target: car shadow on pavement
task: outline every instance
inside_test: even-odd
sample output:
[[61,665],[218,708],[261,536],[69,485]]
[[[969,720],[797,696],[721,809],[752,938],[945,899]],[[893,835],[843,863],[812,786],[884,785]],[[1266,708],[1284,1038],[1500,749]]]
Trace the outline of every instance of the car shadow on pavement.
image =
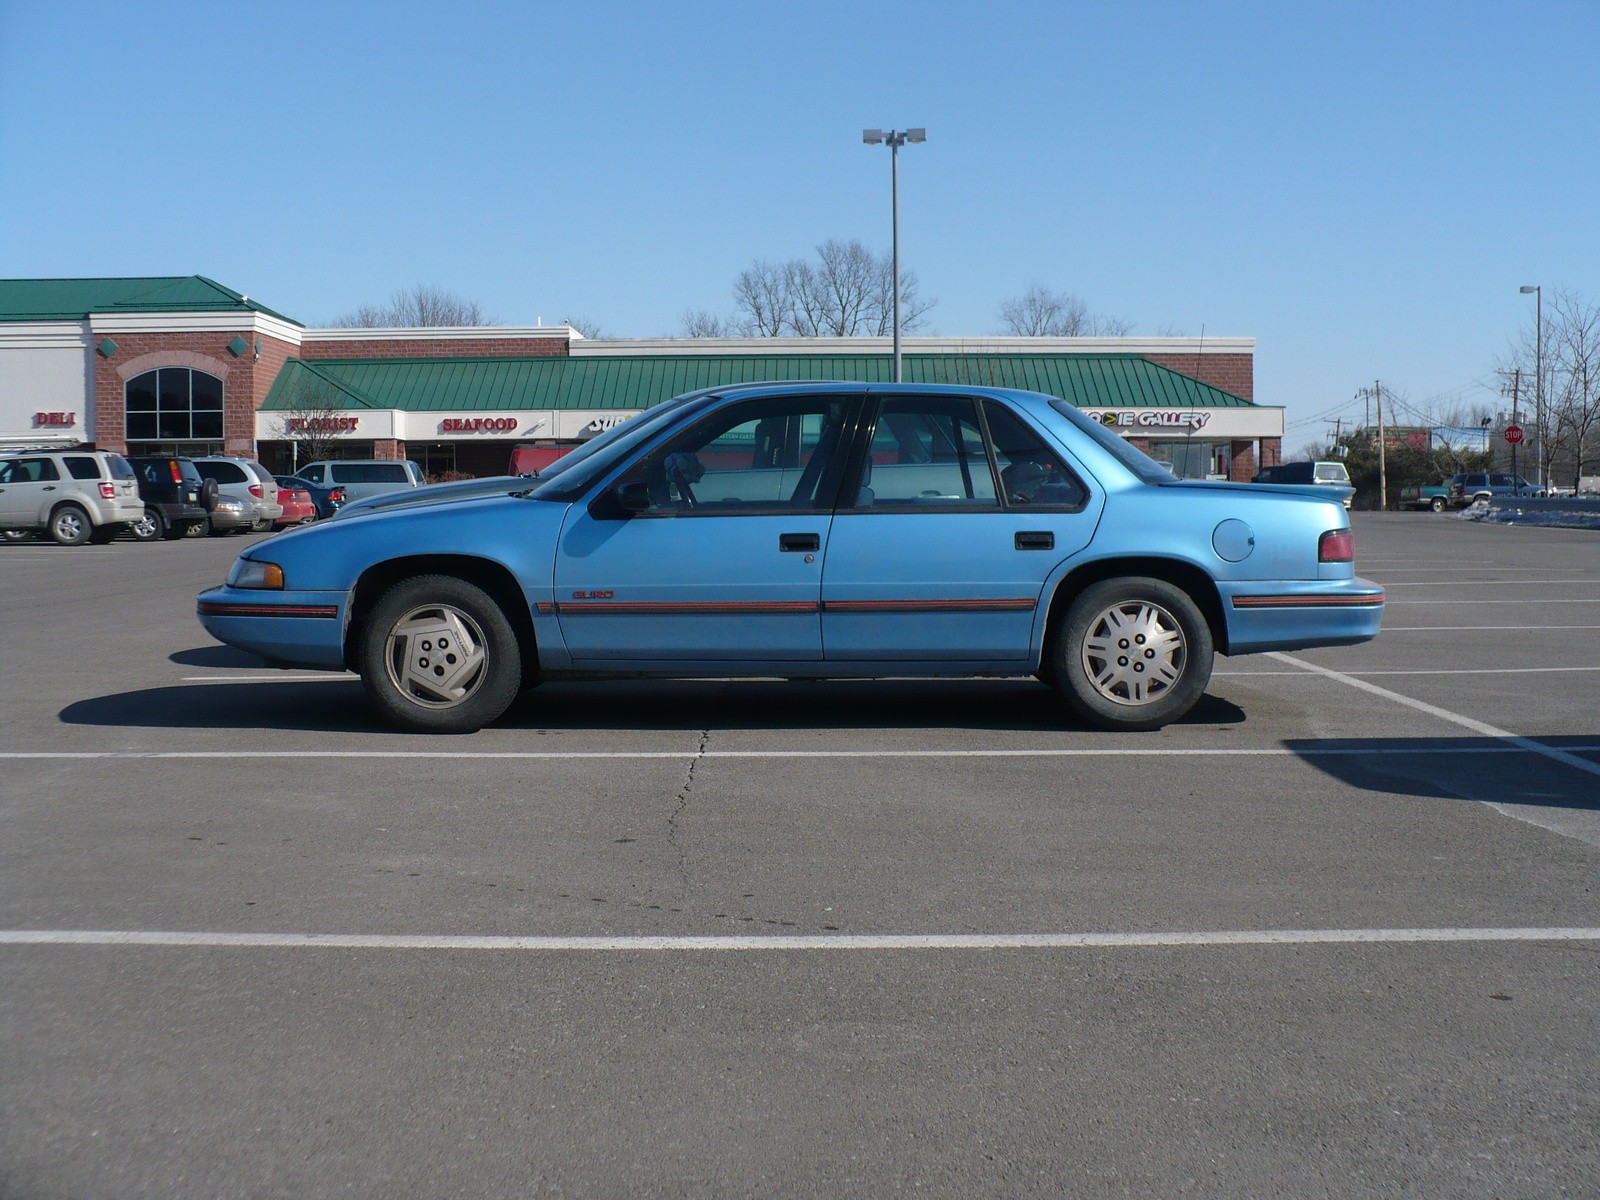
[[169,661],[179,665],[205,668],[264,669],[260,658],[245,651],[226,645],[214,645],[194,648],[177,652],[169,656]]
[[[1085,731],[1085,727],[1051,689],[1031,680],[937,680],[871,681],[610,681],[594,683],[549,683],[524,695],[491,729],[667,731],[794,729],[963,729],[1030,732]],[[59,711],[64,724],[110,727],[393,733],[370,708],[357,679],[331,676],[327,680],[188,684],[136,690],[75,702]],[[1180,724],[1197,727],[1243,723],[1247,714],[1230,702],[1208,694]],[[188,665],[220,666],[226,664],[185,659]]]
[[[1491,803],[1600,811],[1600,780],[1580,768],[1529,750],[1520,751],[1508,740],[1481,738],[1291,739],[1282,743],[1307,763],[1342,784],[1366,791],[1423,798],[1462,799]],[[1593,751],[1600,737],[1555,736],[1534,739],[1540,744],[1599,766],[1600,760]]]

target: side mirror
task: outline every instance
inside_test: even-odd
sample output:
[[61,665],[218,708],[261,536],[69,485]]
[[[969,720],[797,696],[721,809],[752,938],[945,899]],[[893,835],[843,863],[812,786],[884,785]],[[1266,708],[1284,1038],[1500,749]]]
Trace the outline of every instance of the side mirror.
[[628,513],[644,512],[652,506],[647,486],[643,481],[627,481],[618,485],[613,491],[617,507]]

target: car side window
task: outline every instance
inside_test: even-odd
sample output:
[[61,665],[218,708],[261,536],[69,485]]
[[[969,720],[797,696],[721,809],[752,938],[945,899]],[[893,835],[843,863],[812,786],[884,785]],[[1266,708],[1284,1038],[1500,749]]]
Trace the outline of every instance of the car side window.
[[311,482],[319,484],[323,483],[324,473],[324,468],[320,465],[313,465],[299,472],[300,476]]
[[3,465],[8,469],[4,475],[0,475],[0,483],[18,484],[29,482],[52,482],[60,479],[59,473],[53,461],[47,458],[22,458],[7,461]]
[[836,454],[849,401],[846,397],[810,396],[802,397],[769,397],[730,406],[718,411],[651,451],[624,476],[623,483],[643,483],[650,500],[646,512],[711,514],[774,509],[805,510],[818,508],[825,475]]
[[868,453],[853,508],[911,507],[998,507],[998,496],[974,401],[965,397],[890,397],[881,400]]
[[63,462],[72,478],[79,480],[98,480],[100,476],[99,464],[92,458],[85,456],[64,456]]
[[207,478],[216,480],[220,484],[228,484],[249,482],[243,470],[234,464],[222,462],[208,462],[197,464],[202,475]]
[[1048,507],[1079,508],[1087,500],[1087,492],[1081,482],[1046,445],[1036,432],[1006,407],[993,401],[985,401],[984,410],[1002,488],[1002,497],[1007,507]]

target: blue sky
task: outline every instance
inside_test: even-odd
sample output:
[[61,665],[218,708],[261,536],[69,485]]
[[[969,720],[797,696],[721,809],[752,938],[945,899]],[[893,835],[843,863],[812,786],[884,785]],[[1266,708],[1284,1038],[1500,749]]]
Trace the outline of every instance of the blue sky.
[[1034,283],[1075,294],[1143,331],[1257,337],[1257,400],[1289,406],[1290,450],[1323,431],[1321,417],[1378,377],[1418,408],[1493,401],[1492,367],[1532,308],[1522,282],[1600,293],[1600,3],[1144,4],[434,4],[0,3],[0,277],[205,273],[311,325],[420,281],[473,297],[506,324],[584,316],[615,337],[672,334],[687,307],[729,310],[732,277],[755,258],[801,256],[830,236],[889,247],[888,151],[860,144],[862,127],[925,125],[929,141],[902,152],[902,252],[937,305],[927,330],[953,336],[998,332],[998,304]]

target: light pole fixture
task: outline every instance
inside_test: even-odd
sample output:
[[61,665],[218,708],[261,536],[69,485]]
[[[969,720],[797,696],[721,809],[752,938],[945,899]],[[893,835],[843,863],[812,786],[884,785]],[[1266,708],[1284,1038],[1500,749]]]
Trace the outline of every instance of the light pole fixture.
[[1536,411],[1535,422],[1538,440],[1536,452],[1536,462],[1538,466],[1538,477],[1535,482],[1542,488],[1546,482],[1543,478],[1544,462],[1543,452],[1545,439],[1544,414],[1542,400],[1542,285],[1524,285],[1519,288],[1521,294],[1536,294]]
[[900,270],[898,220],[898,149],[908,143],[921,143],[926,141],[926,129],[918,127],[902,130],[863,129],[863,142],[870,145],[885,144],[891,148],[892,209],[893,382],[900,383],[902,374],[900,295]]

